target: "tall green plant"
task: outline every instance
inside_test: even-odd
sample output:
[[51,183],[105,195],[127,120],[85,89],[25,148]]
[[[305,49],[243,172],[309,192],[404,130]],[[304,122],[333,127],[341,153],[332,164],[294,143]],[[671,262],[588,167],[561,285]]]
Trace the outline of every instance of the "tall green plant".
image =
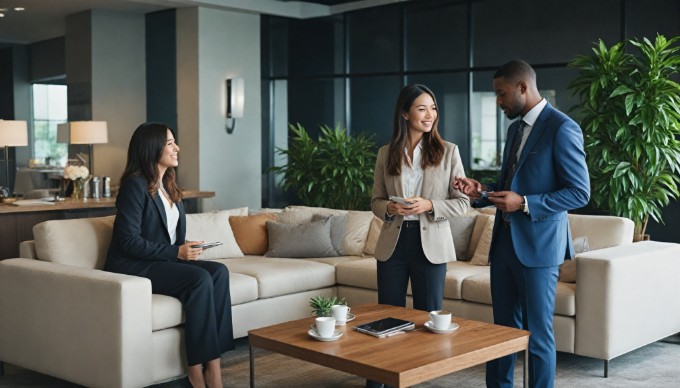
[[630,53],[625,51],[625,42],[618,43],[608,48],[601,39],[590,56],[579,56],[570,62],[569,66],[580,70],[579,76],[570,83],[570,88],[581,100],[575,111],[581,118],[592,188],[591,201],[596,207],[616,215],[627,217],[634,221],[637,240],[644,234],[650,216],[658,222],[662,222],[661,209],[679,195],[678,187],[680,170],[680,85],[670,79],[679,72],[680,58],[678,54],[680,37],[668,40],[660,34],[653,43],[646,39],[628,41],[636,52]]
[[375,162],[375,144],[372,139],[362,134],[355,136],[350,135],[346,128],[342,128],[338,125],[334,129],[324,125],[320,127],[321,134],[317,140],[312,139],[303,126],[299,124],[289,126],[293,136],[289,139],[289,149],[276,148],[276,153],[287,157],[287,165],[271,168],[270,171],[283,175],[282,188],[295,190],[299,199],[306,205],[345,209],[364,210],[369,208]]

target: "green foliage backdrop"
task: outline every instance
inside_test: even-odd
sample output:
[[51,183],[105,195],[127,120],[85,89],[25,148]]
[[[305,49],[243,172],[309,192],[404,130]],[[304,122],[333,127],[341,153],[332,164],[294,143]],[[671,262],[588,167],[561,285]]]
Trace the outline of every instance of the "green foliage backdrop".
[[283,175],[282,186],[286,189],[293,189],[301,201],[306,205],[352,210],[366,210],[370,208],[370,199],[372,188],[376,154],[374,141],[363,134],[353,136],[349,134],[346,128],[342,128],[338,125],[334,129],[324,125],[320,127],[321,133],[318,140],[312,139],[303,126],[289,124],[292,135],[289,140],[289,149],[277,148],[276,153],[286,156],[288,161],[285,166],[271,168],[270,171]]
[[615,215],[627,217],[635,222],[637,239],[644,233],[649,216],[662,223],[661,209],[673,198],[677,198],[680,169],[680,85],[671,79],[679,74],[680,58],[678,54],[680,36],[669,40],[659,35],[653,43],[647,39],[628,41],[634,52],[626,52],[625,42],[618,43],[608,48],[601,40],[595,46],[591,56],[580,56],[571,61],[569,66],[580,70],[578,77],[572,81],[570,87],[580,100],[580,105],[576,107],[584,132],[587,159],[591,177],[592,202],[596,207]]

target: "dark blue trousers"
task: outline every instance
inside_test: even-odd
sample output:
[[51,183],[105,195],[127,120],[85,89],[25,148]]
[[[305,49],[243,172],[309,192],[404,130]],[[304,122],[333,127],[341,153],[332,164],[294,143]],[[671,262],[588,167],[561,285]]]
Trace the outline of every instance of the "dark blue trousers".
[[406,221],[402,226],[396,247],[389,261],[377,261],[378,303],[405,307],[408,283],[410,278],[414,309],[429,311],[441,309],[446,271],[446,264],[433,264],[426,257],[423,251],[419,227],[406,227]]
[[[501,225],[494,237],[494,249],[491,253],[490,272],[491,289],[494,319],[494,323],[505,326],[523,329],[531,332],[529,343],[529,386],[545,388],[554,387],[556,356],[553,323],[556,289],[559,267],[525,267],[517,258],[511,237],[511,228]],[[515,354],[490,361],[486,364],[486,379],[487,387],[513,387],[514,366]]]
[[153,293],[171,296],[179,299],[182,303],[185,315],[185,339],[188,366],[198,365],[217,358],[223,353],[234,348],[229,281],[229,272],[226,266],[218,262],[204,261],[188,261],[166,262],[158,261],[152,265],[146,276],[151,280]]

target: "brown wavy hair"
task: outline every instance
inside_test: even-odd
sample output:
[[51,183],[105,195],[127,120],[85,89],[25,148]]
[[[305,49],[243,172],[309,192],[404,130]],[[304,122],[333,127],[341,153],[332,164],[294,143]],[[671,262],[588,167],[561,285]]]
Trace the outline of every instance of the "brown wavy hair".
[[433,125],[432,130],[423,134],[422,147],[423,151],[421,165],[423,169],[439,165],[443,158],[444,152],[444,147],[443,140],[440,135],[437,128],[439,117],[439,110],[436,99],[433,92],[427,87],[421,84],[412,84],[404,87],[398,96],[394,112],[393,121],[393,132],[389,146],[387,165],[387,172],[391,175],[396,176],[400,175],[404,157],[404,149],[408,144],[408,125],[403,115],[408,112],[416,99],[424,93],[429,94],[433,100],[438,113]]
[[[153,196],[159,191],[159,178],[158,163],[162,156],[167,140],[167,132],[169,129],[176,139],[175,131],[165,124],[152,122],[148,122],[140,125],[135,131],[129,143],[126,166],[120,180],[120,186],[128,178],[134,176],[143,176],[147,181],[147,189],[149,194]],[[175,168],[169,167],[163,176],[163,186],[174,204],[182,200],[182,193],[176,182]]]

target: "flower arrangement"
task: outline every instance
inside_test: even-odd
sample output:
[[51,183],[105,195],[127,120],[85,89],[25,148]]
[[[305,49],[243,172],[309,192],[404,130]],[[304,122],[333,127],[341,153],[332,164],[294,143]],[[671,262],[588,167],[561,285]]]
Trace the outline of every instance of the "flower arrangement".
[[86,179],[89,175],[89,171],[87,167],[83,166],[74,166],[70,165],[65,167],[64,172],[64,178],[69,179],[75,181],[79,179]]
[[71,196],[72,199],[84,199],[84,187],[86,180],[89,176],[89,171],[87,167],[83,166],[71,166],[65,166],[64,173],[64,178],[73,181],[73,190]]

